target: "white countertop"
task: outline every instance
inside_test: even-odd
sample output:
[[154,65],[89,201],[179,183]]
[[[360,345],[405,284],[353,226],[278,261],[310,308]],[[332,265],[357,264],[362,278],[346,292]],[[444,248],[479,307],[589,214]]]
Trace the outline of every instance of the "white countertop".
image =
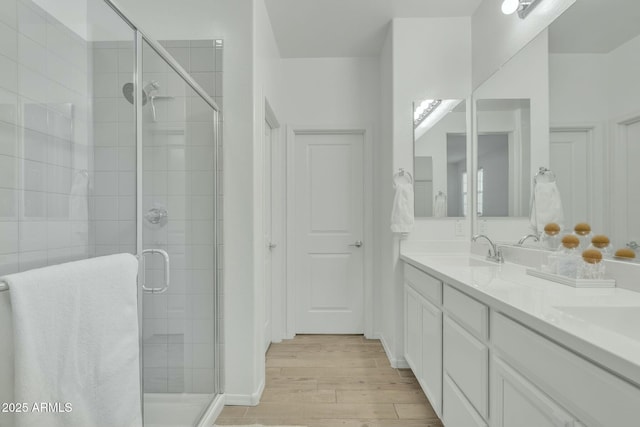
[[525,267],[517,264],[507,263],[500,265],[484,261],[483,257],[466,254],[433,254],[403,253],[400,259],[479,300],[494,309],[507,315],[610,371],[640,386],[640,293],[618,288],[606,289],[579,289],[527,275]]

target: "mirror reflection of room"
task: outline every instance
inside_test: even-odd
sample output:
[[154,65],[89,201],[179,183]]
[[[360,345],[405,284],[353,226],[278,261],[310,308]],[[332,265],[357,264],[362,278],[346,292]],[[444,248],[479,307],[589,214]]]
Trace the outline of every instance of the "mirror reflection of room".
[[640,137],[640,27],[640,2],[583,0],[577,2],[549,27],[550,134],[550,168],[556,173],[565,211],[566,223],[571,226],[579,222],[590,222],[592,230],[609,235],[617,248],[640,240],[640,198],[637,188],[640,177],[640,146],[637,142]]
[[531,128],[530,99],[481,99],[476,101],[477,133],[477,216],[490,217],[527,216],[529,209],[530,162]]
[[437,218],[466,216],[467,202],[467,119],[466,102],[462,99],[427,99],[414,102],[414,167],[415,217]]

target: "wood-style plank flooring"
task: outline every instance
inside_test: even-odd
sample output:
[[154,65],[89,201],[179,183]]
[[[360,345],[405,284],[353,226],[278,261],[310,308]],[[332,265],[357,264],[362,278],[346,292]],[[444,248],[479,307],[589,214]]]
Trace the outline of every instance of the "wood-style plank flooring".
[[298,335],[295,339],[271,345],[266,358],[266,385],[260,404],[254,407],[226,406],[216,422],[217,425],[241,425],[245,424],[290,425],[317,427],[441,427],[441,423],[428,402],[411,371],[392,369],[379,340],[368,340],[361,336],[346,335]]

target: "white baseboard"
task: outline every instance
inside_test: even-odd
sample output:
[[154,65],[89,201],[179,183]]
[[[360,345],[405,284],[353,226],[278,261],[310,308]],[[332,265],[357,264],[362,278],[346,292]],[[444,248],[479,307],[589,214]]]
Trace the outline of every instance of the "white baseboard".
[[222,411],[224,407],[225,403],[225,396],[226,395],[222,394],[217,396],[205,412],[197,426],[198,427],[208,427],[212,426]]
[[384,336],[380,335],[379,338],[381,342],[387,356],[390,362],[391,367],[397,369],[406,369],[410,368],[410,367],[404,358],[395,358],[392,353],[384,338]]
[[254,393],[250,395],[244,394],[225,394],[225,404],[232,406],[257,406],[259,402],[265,387],[265,380],[263,379],[260,384],[258,388]]

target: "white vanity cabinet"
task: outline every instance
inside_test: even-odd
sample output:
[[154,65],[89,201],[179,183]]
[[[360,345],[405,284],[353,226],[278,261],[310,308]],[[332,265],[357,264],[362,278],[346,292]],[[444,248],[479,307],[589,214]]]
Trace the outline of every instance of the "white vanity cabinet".
[[442,408],[442,282],[405,263],[404,273],[405,281],[404,293],[405,321],[405,358],[437,414],[441,416]]
[[640,389],[635,382],[615,372],[608,361],[610,356],[588,357],[575,340],[558,338],[551,325],[541,326],[520,312],[484,296],[482,291],[453,280],[450,285],[445,274],[443,282],[410,265],[405,263],[405,356],[431,403],[446,427],[640,427]]
[[[491,337],[494,348],[494,358],[499,357],[522,377],[518,384],[530,383],[530,388],[541,391],[538,395],[544,397],[539,399],[530,399],[528,403],[540,412],[554,410],[554,416],[563,419],[562,411],[570,413],[568,421],[564,424],[551,424],[571,427],[583,425],[591,427],[632,427],[640,425],[640,389],[606,370],[506,316],[494,311],[491,318]],[[497,415],[512,412],[507,406],[518,405],[510,400],[502,400],[506,393],[495,383],[490,398]],[[501,373],[495,373],[491,381],[501,381],[500,377]],[[519,426],[520,424],[502,423],[495,426]],[[514,392],[509,391],[509,395],[513,396]]]

